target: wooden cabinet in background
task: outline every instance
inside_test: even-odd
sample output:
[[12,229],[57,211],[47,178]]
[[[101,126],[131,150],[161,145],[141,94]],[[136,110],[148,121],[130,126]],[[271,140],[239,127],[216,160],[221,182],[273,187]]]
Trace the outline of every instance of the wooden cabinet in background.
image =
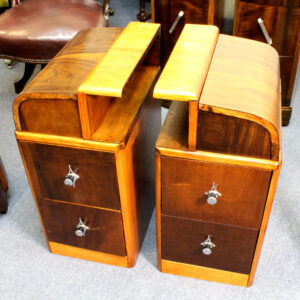
[[164,124],[156,143],[156,200],[158,267],[163,272],[242,286],[248,286],[252,284],[270,213],[281,164],[281,133],[279,59],[277,53],[271,46],[255,41],[219,34],[216,27],[205,25],[186,25],[154,89],[154,98],[169,100],[173,100]]
[[288,125],[292,111],[291,102],[299,58],[300,50],[300,0],[268,0],[264,1],[258,0],[236,0],[233,35],[241,37],[248,38],[263,42],[266,42],[266,38],[258,22],[261,19],[269,36],[272,41],[272,45],[278,52],[280,56],[281,81],[282,93],[282,101],[283,125]]
[[152,90],[160,69],[159,62],[159,24],[133,23],[124,28],[98,28],[83,30],[48,64],[14,101],[14,116],[16,127],[16,135],[26,171],[50,250],[53,253],[121,266],[126,267],[134,267],[148,225],[154,208],[154,146],[161,124],[160,103],[152,100]]
[[[162,55],[162,63],[165,64],[185,24],[201,24],[220,25],[223,8],[223,4],[224,0],[152,0],[152,22],[161,24],[161,39],[162,45],[161,49]],[[180,18],[180,12],[184,13]],[[171,27],[174,23],[174,28]],[[176,26],[176,21],[178,22]]]

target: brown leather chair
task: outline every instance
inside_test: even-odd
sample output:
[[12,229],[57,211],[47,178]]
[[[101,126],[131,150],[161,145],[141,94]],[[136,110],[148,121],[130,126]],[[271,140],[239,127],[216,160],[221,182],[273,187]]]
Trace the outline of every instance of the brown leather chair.
[[0,15],[0,58],[23,62],[25,63],[25,70],[24,75],[15,85],[16,94],[21,92],[29,78],[30,78],[35,68],[36,64],[46,65],[68,41],[70,41],[77,32],[85,28],[94,27],[103,27],[107,26],[109,0],[105,0],[102,4],[95,0],[27,0],[22,2],[19,0],[13,0],[14,6]]
[[6,197],[6,193],[8,189],[8,188],[5,171],[3,166],[1,158],[0,159],[0,213],[2,213],[3,214],[7,212],[8,206],[8,205]]

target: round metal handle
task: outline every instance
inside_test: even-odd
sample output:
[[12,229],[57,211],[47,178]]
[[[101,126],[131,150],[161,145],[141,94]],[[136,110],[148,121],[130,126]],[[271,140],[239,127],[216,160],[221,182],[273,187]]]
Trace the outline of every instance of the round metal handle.
[[216,245],[211,241],[211,237],[209,234],[207,238],[204,242],[201,243],[202,249],[202,253],[206,255],[210,255],[212,252],[212,248],[216,247]]
[[81,218],[79,218],[79,222],[76,227],[75,233],[78,237],[82,237],[85,236],[86,231],[90,228],[84,223],[86,222],[83,222]]
[[81,177],[78,174],[73,171],[70,165],[69,166],[69,171],[67,175],[65,177],[64,184],[67,186],[71,186],[75,188],[75,185],[76,181]]
[[211,191],[204,193],[208,196],[207,199],[207,203],[211,205],[215,205],[217,202],[217,198],[221,196],[221,193],[218,192],[216,188],[217,186],[213,181],[213,184],[210,190]]

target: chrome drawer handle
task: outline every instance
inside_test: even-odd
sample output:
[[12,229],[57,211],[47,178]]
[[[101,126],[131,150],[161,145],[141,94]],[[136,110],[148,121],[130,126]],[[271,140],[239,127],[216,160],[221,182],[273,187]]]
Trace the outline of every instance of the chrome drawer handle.
[[64,184],[67,186],[73,186],[71,187],[75,188],[75,185],[76,181],[81,177],[78,174],[73,171],[70,165],[69,166],[69,171],[67,175],[65,177]]
[[272,45],[272,40],[269,35],[264,24],[264,20],[263,22],[262,18],[260,18],[257,20],[259,25],[266,40],[269,45]]
[[85,221],[84,223],[80,217],[79,219],[79,223],[77,224],[75,233],[78,237],[82,237],[85,236],[86,231],[90,228],[85,224]]
[[183,11],[180,11],[177,16],[175,20],[169,30],[169,34],[172,34],[176,27],[180,19],[183,17],[184,13]]
[[216,247],[216,245],[211,241],[211,237],[209,234],[207,238],[204,242],[201,243],[202,249],[202,253],[206,255],[210,255],[212,252],[212,248]]
[[217,202],[217,198],[221,196],[222,194],[218,192],[216,188],[217,186],[213,181],[213,184],[209,192],[205,192],[205,193],[208,197],[207,198],[207,203],[211,205],[215,205]]

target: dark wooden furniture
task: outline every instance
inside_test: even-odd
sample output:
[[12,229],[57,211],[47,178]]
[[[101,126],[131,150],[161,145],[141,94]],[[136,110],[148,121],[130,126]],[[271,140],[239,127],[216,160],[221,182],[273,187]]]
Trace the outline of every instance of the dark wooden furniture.
[[223,11],[224,0],[151,0],[152,12],[152,22],[161,24],[162,28],[162,46],[161,50],[162,54],[162,63],[165,64],[181,32],[185,24],[209,24],[220,25]]
[[154,190],[154,146],[161,124],[160,103],[152,100],[152,89],[159,71],[159,24],[131,23],[123,30],[119,28],[108,28],[90,29],[82,31],[60,52],[14,101],[14,115],[16,127],[16,135],[28,178],[48,243],[50,251],[54,253],[126,267],[134,266],[149,222],[154,208],[155,199]]
[[277,53],[271,46],[254,41],[225,35],[219,35],[217,27],[204,25],[186,25],[154,89],[154,97],[158,99],[177,100],[172,103],[165,122],[156,143],[156,200],[158,267],[162,272],[244,286],[248,286],[252,284],[269,217],[281,165],[281,131],[279,61]]
[[40,64],[45,65],[62,49],[64,45],[72,39],[78,31],[86,28],[107,26],[109,0],[103,1],[103,5],[95,0],[84,0],[80,1],[66,0],[27,0],[23,2],[20,0],[12,0],[12,7],[0,15],[0,58],[10,60],[17,61],[25,63],[25,70],[24,75],[19,81],[15,82],[15,89],[16,93],[20,93],[31,76],[33,74],[36,64]]
[[139,12],[137,15],[137,19],[142,22],[144,22],[150,19],[151,19],[151,13],[147,13],[146,10],[145,4],[145,0],[141,0],[139,1],[140,5]]
[[[265,1],[255,0],[236,0],[233,35],[248,38],[263,42],[269,42],[278,52],[280,56],[281,79],[282,89],[282,103],[283,125],[288,125],[291,115],[292,110],[291,105],[291,101],[296,74],[300,51],[300,1],[296,0],[291,1],[287,0],[269,0]],[[261,26],[265,27],[267,33],[266,38],[258,21],[260,18]]]
[[7,212],[8,206],[7,198],[6,193],[8,189],[7,181],[4,167],[0,156],[0,212],[1,214],[5,214]]

